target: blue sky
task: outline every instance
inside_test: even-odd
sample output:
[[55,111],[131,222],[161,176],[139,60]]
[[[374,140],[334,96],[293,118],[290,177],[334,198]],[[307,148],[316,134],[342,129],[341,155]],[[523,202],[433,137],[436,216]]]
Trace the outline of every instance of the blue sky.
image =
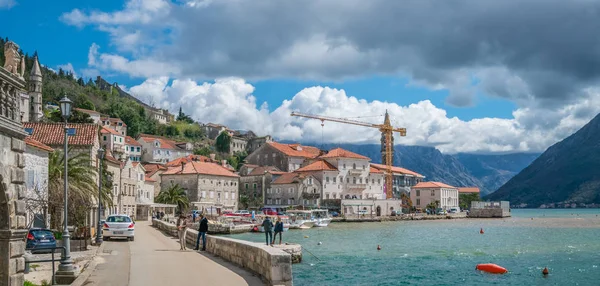
[[[396,122],[410,129],[404,144],[435,146],[444,152],[494,152],[540,151],[577,130],[598,112],[595,75],[584,74],[590,69],[566,66],[564,62],[579,62],[582,58],[566,59],[559,58],[586,54],[586,48],[576,52],[579,34],[569,32],[573,28],[556,29],[557,35],[535,38],[543,32],[521,35],[520,26],[542,27],[562,24],[523,11],[519,5],[508,3],[480,3],[449,9],[412,3],[375,1],[368,5],[359,1],[332,0],[329,4],[318,2],[168,0],[84,1],[48,1],[0,0],[0,16],[4,24],[0,35],[14,41],[30,54],[37,50],[42,64],[54,69],[71,64],[77,76],[94,77],[99,74],[111,82],[116,82],[143,100],[175,111],[180,106],[199,121],[223,123],[236,128],[257,130],[287,140],[314,140],[319,132],[312,122],[286,118],[290,110],[344,117],[372,116],[389,110]],[[377,142],[376,131],[365,138],[347,135],[349,129],[342,127],[331,131],[330,140],[354,142]],[[555,42],[543,42],[560,36],[563,30],[571,39],[573,53],[564,53]],[[582,29],[596,24],[594,19],[565,15],[578,21],[572,25]],[[537,7],[536,1],[526,0],[520,6]],[[208,111],[216,108],[231,110],[232,114]],[[268,102],[268,110],[261,109],[261,102]],[[568,9],[557,9],[555,13],[570,13]],[[533,44],[538,48],[533,53],[530,48]]]

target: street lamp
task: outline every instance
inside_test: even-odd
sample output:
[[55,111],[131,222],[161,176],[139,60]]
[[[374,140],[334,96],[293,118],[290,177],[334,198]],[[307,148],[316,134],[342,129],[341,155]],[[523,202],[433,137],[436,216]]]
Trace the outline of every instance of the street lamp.
[[104,149],[100,148],[98,151],[97,155],[99,167],[99,175],[98,196],[98,206],[97,217],[98,215],[97,221],[96,240],[96,244],[100,245],[102,242],[102,234],[101,213],[101,208],[102,186],[102,165],[104,157]]
[[65,97],[60,100],[60,104],[61,114],[63,118],[65,123],[64,128],[64,218],[63,233],[62,237],[63,241],[63,245],[65,248],[62,254],[61,261],[59,267],[59,271],[73,271],[73,267],[72,262],[70,255],[70,236],[68,228],[68,130],[67,121],[71,114],[72,101],[68,99],[65,94]]

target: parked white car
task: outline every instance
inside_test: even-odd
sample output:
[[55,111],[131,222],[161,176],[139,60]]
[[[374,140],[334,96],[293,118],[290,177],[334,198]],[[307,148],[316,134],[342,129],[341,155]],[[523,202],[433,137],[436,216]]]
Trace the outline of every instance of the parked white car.
[[134,241],[135,227],[135,222],[127,215],[109,215],[103,225],[102,235],[104,240],[108,240],[112,238],[125,238],[131,241]]

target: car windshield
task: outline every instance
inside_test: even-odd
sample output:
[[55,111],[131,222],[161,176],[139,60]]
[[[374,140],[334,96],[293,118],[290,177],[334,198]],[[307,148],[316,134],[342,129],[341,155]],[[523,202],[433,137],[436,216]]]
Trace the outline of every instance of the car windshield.
[[131,222],[131,219],[129,217],[125,216],[110,216],[112,217],[108,217],[107,222],[116,223],[124,223]]
[[53,233],[51,231],[42,229],[40,230],[32,230],[30,231],[34,237],[53,237]]

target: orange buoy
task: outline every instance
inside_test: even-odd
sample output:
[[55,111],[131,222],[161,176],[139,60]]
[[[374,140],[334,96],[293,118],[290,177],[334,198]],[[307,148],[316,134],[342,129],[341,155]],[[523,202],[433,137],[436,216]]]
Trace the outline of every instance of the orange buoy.
[[480,234],[484,234],[484,231],[481,227],[480,232]]
[[500,266],[495,264],[487,263],[489,264],[479,264],[476,266],[476,270],[478,270],[490,273],[497,274],[503,274],[508,272],[506,268]]
[[379,244],[377,247],[377,250],[381,250],[381,248]]
[[546,268],[548,267],[545,267],[542,272],[543,275],[548,275],[549,273],[548,269]]

